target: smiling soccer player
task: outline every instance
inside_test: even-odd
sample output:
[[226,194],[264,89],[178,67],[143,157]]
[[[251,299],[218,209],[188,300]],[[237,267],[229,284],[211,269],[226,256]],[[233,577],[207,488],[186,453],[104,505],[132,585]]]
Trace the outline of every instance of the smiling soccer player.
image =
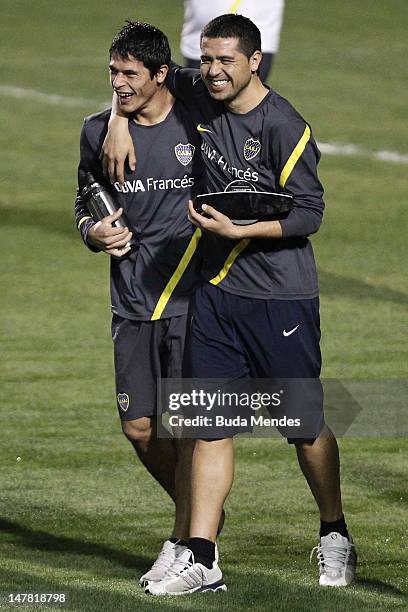
[[[196,292],[190,346],[190,376],[194,378],[271,378],[319,381],[321,369],[319,304],[317,275],[310,235],[319,230],[323,213],[323,189],[316,172],[320,155],[309,125],[287,100],[262,84],[258,74],[261,55],[260,30],[248,19],[239,15],[221,15],[204,27],[201,38],[201,73],[178,68],[171,70],[168,80],[169,88],[187,103],[202,140],[201,150],[206,167],[207,192],[225,190],[233,180],[245,180],[259,191],[283,191],[293,197],[293,208],[284,219],[239,226],[209,205],[205,209],[206,216],[198,214],[190,203],[190,218],[203,232],[202,246],[204,261],[202,272],[207,282]],[[150,586],[148,591],[156,595],[176,595],[223,588],[223,579],[215,554],[215,537],[222,507],[233,483],[234,462],[232,437],[216,440],[199,439],[195,447],[192,466],[192,515],[189,546],[177,560],[163,580]],[[356,553],[343,516],[340,487],[338,446],[334,436],[324,422],[322,389],[314,395],[310,436],[288,436],[288,441],[295,445],[299,464],[318,506],[320,514],[320,541],[318,546],[319,582],[322,586],[347,586],[355,577]],[[129,152],[126,121],[118,117],[115,121],[117,133],[113,141],[122,145],[121,159]],[[308,415],[306,400],[301,417]]]
[[[187,536],[190,516],[189,481],[192,444],[189,440],[158,439],[157,380],[160,376],[180,377],[189,313],[190,296],[198,279],[195,254],[199,236],[187,219],[186,206],[203,178],[199,136],[184,104],[173,97],[166,86],[165,80],[170,60],[170,50],[167,39],[160,30],[144,23],[128,23],[113,40],[110,50],[109,72],[111,85],[118,97],[120,107],[133,116],[129,126],[139,158],[137,170],[128,166],[123,185],[116,183],[112,191],[120,210],[96,223],[91,217],[80,193],[88,172],[103,182],[103,171],[100,159],[100,148],[107,131],[110,109],[86,118],[81,135],[81,155],[78,173],[79,193],[75,208],[77,224],[86,245],[93,251],[103,251],[111,257],[111,272],[112,336],[114,348],[117,407],[124,435],[130,441],[143,464],[175,502],[176,512],[174,531],[166,540],[155,564],[140,580],[142,585],[162,578],[178,553],[184,550],[181,540]],[[128,226],[120,228],[111,225],[124,212]],[[136,247],[131,251],[127,245],[132,236]]]

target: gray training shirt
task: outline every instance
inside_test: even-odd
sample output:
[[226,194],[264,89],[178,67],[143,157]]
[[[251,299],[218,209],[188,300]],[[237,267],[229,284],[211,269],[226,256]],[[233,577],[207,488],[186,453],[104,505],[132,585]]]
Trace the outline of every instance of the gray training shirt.
[[236,114],[228,111],[224,104],[211,98],[197,70],[172,68],[168,81],[169,89],[187,104],[202,141],[201,149],[206,167],[207,192],[223,191],[233,180],[246,180],[259,191],[272,191],[293,195],[294,208],[282,222],[283,239],[259,239],[236,241],[204,233],[201,246],[204,262],[203,273],[206,279],[223,290],[237,295],[263,299],[299,299],[312,298],[318,295],[317,273],[311,244],[307,236],[317,231],[320,225],[324,207],[322,186],[317,175],[317,166],[320,156],[309,126],[289,102],[271,89],[257,107],[245,114]]
[[[200,150],[200,138],[183,103],[177,100],[165,121],[148,127],[129,121],[129,127],[134,143],[137,159],[137,166],[134,174],[127,168],[123,187],[116,182],[113,191],[119,206],[123,207],[125,216],[138,246],[129,256],[122,259],[111,258],[111,290],[112,312],[124,318],[139,320],[149,320],[181,315],[188,312],[189,298],[197,282],[197,252],[198,234],[187,218],[187,204],[193,193],[204,190],[201,184],[203,168]],[[99,158],[101,147],[106,134],[110,113],[109,109],[85,119],[81,137],[78,183],[82,187],[85,172],[91,172],[99,181],[103,180]],[[76,221],[86,244],[95,251],[86,241],[88,232],[93,223],[83,202],[78,195],[75,208]]]

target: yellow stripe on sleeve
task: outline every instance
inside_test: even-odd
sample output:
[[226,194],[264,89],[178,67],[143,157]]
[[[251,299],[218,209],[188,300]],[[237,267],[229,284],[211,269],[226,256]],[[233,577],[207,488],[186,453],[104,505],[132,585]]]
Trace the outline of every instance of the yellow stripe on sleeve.
[[177,285],[185,271],[196,250],[201,237],[201,230],[197,227],[174,273],[168,282],[159,299],[150,320],[159,320]]
[[293,170],[298,160],[302,154],[310,137],[311,133],[310,129],[307,124],[302,136],[292,152],[285,165],[282,171],[280,176],[279,183],[282,188],[285,186],[286,182]]
[[91,219],[93,218],[89,216],[85,216],[81,218],[77,226],[78,230],[79,230],[82,225],[86,220]]
[[231,267],[236,259],[239,255],[246,247],[249,243],[251,239],[243,239],[233,248],[225,262],[223,267],[216,277],[208,281],[214,285],[218,285],[227,275]]
[[237,10],[241,2],[241,0],[235,0],[232,5],[227,11],[227,13],[236,13]]

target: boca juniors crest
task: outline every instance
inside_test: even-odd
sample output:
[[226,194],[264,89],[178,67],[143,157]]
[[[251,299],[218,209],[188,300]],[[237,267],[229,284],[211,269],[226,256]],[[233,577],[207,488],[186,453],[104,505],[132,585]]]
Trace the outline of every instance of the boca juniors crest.
[[255,158],[259,153],[261,149],[261,144],[259,140],[254,140],[252,137],[245,142],[243,151],[244,153],[244,157],[246,161],[249,161]]
[[128,394],[124,393],[119,393],[117,396],[117,401],[120,408],[123,412],[127,412],[127,411],[129,407],[129,398]]
[[178,160],[183,166],[187,166],[192,160],[194,155],[195,150],[195,146],[189,143],[185,144],[180,143],[175,146],[175,154]]

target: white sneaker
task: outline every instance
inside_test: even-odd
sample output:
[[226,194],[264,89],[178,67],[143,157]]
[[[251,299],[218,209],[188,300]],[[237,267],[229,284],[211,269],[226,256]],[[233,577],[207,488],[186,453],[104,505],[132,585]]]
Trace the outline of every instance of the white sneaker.
[[159,582],[149,582],[145,592],[154,595],[184,595],[196,592],[214,591],[226,591],[227,587],[223,581],[222,573],[215,560],[211,569],[203,565],[195,562],[194,556],[191,550],[186,549],[176,559],[168,571],[164,579]]
[[323,586],[346,586],[354,581],[357,562],[357,556],[351,535],[350,540],[336,532],[332,532],[320,539],[320,545],[313,548],[310,557],[311,561],[314,552],[317,551],[317,556],[319,568],[319,584]]
[[151,582],[157,582],[163,579],[167,571],[171,566],[179,554],[186,550],[186,546],[181,545],[177,543],[173,543],[168,539],[164,544],[156,560],[150,570],[140,577],[139,583],[141,587],[146,587]]

